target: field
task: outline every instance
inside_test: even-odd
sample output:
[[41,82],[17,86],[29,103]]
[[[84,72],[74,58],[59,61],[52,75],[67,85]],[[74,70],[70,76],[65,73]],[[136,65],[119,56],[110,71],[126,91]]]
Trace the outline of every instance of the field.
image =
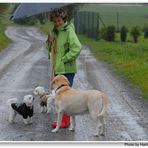
[[[115,42],[109,42],[101,40],[97,41],[88,38],[82,35],[78,35],[82,43],[90,46],[95,57],[99,59],[103,60],[113,65],[114,69],[119,75],[123,76],[126,82],[128,82],[141,90],[145,98],[148,100],[148,39],[144,39],[143,37],[143,33],[141,31],[141,35],[137,44],[133,43],[133,39],[128,32],[127,42],[123,44],[120,40],[120,35],[121,34],[117,33],[116,34]],[[141,27],[141,30],[144,26],[148,25],[148,5],[136,4],[115,4],[117,5],[109,4],[87,4],[82,7],[79,11],[87,11],[98,12],[101,18],[99,23],[100,27],[98,28],[102,28],[103,22],[106,26],[109,25],[115,25],[117,29],[119,26],[119,30],[123,25],[127,25],[129,32],[131,28],[131,27],[137,25]],[[117,22],[118,20],[118,24],[117,26]]]
[[136,43],[129,42],[123,43],[118,41],[114,42],[110,42],[102,41],[96,42],[98,41],[93,40],[81,35],[79,35],[79,38],[82,43],[90,46],[93,53],[96,58],[103,60],[113,65],[115,71],[120,75],[124,77],[126,82],[128,81],[132,84],[140,89],[144,95],[144,98],[148,100],[148,43],[148,39],[143,39],[143,37],[140,38],[138,43],[134,44]]
[[[117,19],[118,17],[119,27],[121,27],[123,25],[125,25],[129,27],[135,25],[139,25],[143,27],[144,24],[148,24],[148,5],[136,4],[117,4],[85,4],[87,5],[83,5],[81,9],[80,7],[80,11],[89,11],[98,12],[101,18],[105,24],[106,25],[117,25]],[[100,21],[100,25],[102,26],[102,24]]]

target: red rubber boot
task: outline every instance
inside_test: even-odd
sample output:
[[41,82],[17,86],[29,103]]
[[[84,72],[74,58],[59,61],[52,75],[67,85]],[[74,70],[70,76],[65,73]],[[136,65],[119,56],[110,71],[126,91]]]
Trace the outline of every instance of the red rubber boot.
[[[69,128],[70,124],[70,116],[65,114],[64,113],[60,127],[61,128]],[[57,124],[57,122],[52,122],[52,127],[55,128],[56,128]]]

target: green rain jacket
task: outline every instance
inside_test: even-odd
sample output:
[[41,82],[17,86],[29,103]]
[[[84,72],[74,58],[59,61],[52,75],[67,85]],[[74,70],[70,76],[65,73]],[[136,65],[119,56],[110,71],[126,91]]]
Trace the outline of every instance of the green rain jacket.
[[[64,25],[57,28],[58,32],[58,35],[53,31],[54,38],[56,39],[56,51],[54,63],[54,72],[55,74],[59,74],[76,73],[77,72],[76,61],[76,59],[80,53],[81,49],[81,44],[79,41],[75,32],[74,25],[71,23],[67,23],[67,21]],[[46,41],[46,46],[48,50],[49,60],[50,58],[50,52],[52,57],[53,57],[53,53],[54,49],[53,50],[53,45]]]

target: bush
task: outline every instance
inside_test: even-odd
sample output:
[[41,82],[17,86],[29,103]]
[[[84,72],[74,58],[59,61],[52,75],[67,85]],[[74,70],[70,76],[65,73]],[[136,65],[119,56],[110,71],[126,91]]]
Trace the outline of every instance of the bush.
[[113,25],[111,25],[107,27],[106,34],[106,40],[109,41],[114,41],[115,39],[115,26]]
[[0,15],[3,13],[8,9],[9,5],[8,3],[0,3]]
[[148,27],[144,32],[144,38],[148,38]]
[[128,29],[127,30],[126,26],[122,26],[120,33],[120,37],[122,42],[125,42],[126,41]]
[[14,20],[14,22],[20,25],[35,25],[37,22],[38,21],[35,16],[31,16],[31,17],[22,18],[20,19]]
[[148,29],[148,25],[146,24],[144,24],[142,30],[144,32]]
[[142,30],[144,33],[144,38],[148,38],[148,25],[146,24],[145,23],[142,29]]
[[130,34],[131,34],[135,43],[139,42],[138,41],[138,37],[141,35],[140,28],[139,26],[134,26],[131,30]]

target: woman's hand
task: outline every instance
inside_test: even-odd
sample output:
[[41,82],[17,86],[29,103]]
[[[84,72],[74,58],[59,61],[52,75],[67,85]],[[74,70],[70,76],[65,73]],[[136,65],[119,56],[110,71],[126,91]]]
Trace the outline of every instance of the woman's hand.
[[48,42],[52,43],[53,42],[54,38],[52,35],[48,35]]

